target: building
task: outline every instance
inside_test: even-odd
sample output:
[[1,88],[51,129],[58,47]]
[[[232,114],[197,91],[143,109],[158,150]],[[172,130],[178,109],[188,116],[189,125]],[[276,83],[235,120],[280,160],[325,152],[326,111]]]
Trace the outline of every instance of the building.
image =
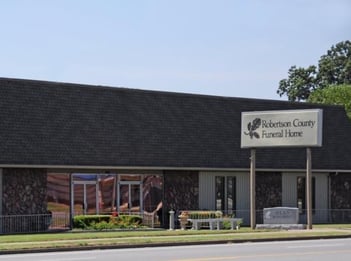
[[[244,218],[245,223],[249,223],[249,150],[240,148],[241,111],[308,109],[323,108],[323,147],[312,149],[313,189],[313,222],[351,222],[351,123],[342,107],[278,101],[162,92],[17,79],[0,78],[0,200],[0,216],[29,215],[65,211],[72,216],[78,213],[102,213],[116,211],[157,213],[166,226],[168,210],[220,209]],[[272,148],[256,150],[256,207],[258,215],[264,207],[285,206],[301,208],[300,219],[304,223],[305,194],[304,181],[306,165],[305,148]]]

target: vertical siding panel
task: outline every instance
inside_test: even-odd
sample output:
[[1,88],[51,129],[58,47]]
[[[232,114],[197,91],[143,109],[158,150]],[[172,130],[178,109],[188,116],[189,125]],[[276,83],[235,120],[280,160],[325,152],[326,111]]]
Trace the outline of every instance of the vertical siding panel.
[[[315,206],[316,210],[313,214],[313,223],[324,223],[328,221],[328,214],[326,210],[328,207],[328,173],[313,173],[312,175],[315,179]],[[306,177],[306,173],[283,173],[283,197],[282,195],[283,206],[290,207],[297,207],[297,177],[300,176]],[[300,222],[304,222],[305,215],[300,215]]]
[[301,176],[301,173],[282,173],[282,205],[285,207],[297,207],[297,176]]
[[249,208],[250,204],[249,197],[249,172],[212,172],[200,172],[199,177],[199,209],[215,210],[215,176],[236,176],[236,216],[244,219],[244,224],[248,224],[250,218]]
[[[210,171],[206,172],[200,172],[199,177],[199,209],[215,210],[215,176],[236,176],[236,208],[237,217],[240,217],[244,219],[244,224],[249,224],[250,216],[249,209],[250,205],[249,190],[249,172],[213,172]],[[328,208],[328,173],[312,173],[316,180],[316,211],[313,216],[313,223],[321,223],[328,222],[327,210]],[[287,207],[297,207],[297,176],[305,176],[305,173],[298,173],[294,172],[292,173],[284,172],[282,175],[282,206]]]
[[247,172],[243,172],[239,173],[236,173],[236,187],[237,195],[236,193],[237,199],[237,214],[236,212],[237,217],[242,218],[245,225],[249,224],[250,220],[250,211],[249,213],[250,205],[250,198],[249,177],[249,173]]
[[214,172],[200,172],[199,175],[199,209],[206,209],[211,210],[215,209],[215,185],[214,187],[215,176],[216,176]]

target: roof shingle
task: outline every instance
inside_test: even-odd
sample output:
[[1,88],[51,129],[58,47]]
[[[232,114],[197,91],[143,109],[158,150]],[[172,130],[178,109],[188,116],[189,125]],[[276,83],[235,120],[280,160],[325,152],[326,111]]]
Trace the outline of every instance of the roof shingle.
[[[326,106],[268,100],[222,97],[141,90],[28,80],[0,78],[0,164],[19,164],[77,166],[184,167],[207,168],[249,168],[249,150],[240,148],[241,111],[278,110],[316,108],[323,108],[323,148],[313,148],[313,169],[351,169],[351,124],[341,106]],[[292,169],[305,169],[306,156],[303,148],[271,148],[257,150],[257,168]]]

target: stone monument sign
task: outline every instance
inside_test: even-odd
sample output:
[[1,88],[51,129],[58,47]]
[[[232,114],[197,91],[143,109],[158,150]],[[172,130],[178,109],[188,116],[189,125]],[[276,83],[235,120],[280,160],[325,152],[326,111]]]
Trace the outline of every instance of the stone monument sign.
[[284,207],[277,207],[273,208],[264,208],[263,213],[263,223],[266,224],[298,224],[299,220],[299,215],[298,208]]

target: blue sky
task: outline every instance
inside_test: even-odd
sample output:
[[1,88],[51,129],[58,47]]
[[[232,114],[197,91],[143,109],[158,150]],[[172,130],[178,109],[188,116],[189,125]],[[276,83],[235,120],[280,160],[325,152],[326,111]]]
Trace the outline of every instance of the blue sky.
[[287,77],[287,70],[293,65],[305,67],[317,63],[319,59],[330,47],[338,42],[351,39],[351,1],[347,0],[211,0],[113,0],[1,0],[0,5],[0,76],[5,77],[79,83],[145,89],[227,96],[272,99],[282,99],[276,93],[280,79]]

